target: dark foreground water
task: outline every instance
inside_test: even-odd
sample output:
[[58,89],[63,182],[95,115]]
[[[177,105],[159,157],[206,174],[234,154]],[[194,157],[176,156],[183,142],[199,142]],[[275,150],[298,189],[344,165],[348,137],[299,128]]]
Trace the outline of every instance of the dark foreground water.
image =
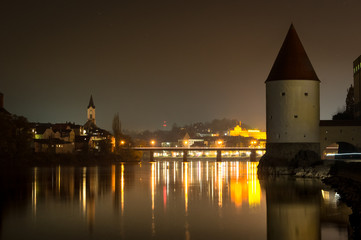
[[4,172],[1,177],[0,233],[1,239],[168,239],[269,239],[288,239],[348,239],[349,219],[350,209],[338,201],[338,195],[317,180],[305,179],[278,178],[259,181],[257,177],[257,163],[245,162],[230,162],[196,161],[185,163],[178,161],[163,161],[154,163],[136,163],[118,164],[107,167],[65,167],[21,169],[17,171]]

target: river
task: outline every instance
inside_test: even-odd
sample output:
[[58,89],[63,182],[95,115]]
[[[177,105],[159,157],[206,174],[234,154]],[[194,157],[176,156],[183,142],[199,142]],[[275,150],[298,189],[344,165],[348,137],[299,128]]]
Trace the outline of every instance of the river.
[[259,180],[257,176],[257,163],[251,162],[227,161],[222,162],[208,161],[192,161],[188,162],[162,160],[158,162],[122,163],[107,166],[73,167],[65,166],[29,168],[9,171],[1,175],[0,230],[1,239],[115,239],[241,239],[267,240],[318,239],[348,239],[350,226],[349,221],[350,209],[339,200],[339,195],[316,179],[299,179],[282,177]]

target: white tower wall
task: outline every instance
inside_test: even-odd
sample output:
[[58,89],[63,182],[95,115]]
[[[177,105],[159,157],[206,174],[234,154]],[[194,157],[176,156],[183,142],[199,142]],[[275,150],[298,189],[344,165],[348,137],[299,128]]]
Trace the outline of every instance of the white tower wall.
[[319,101],[319,81],[311,80],[280,80],[266,82],[266,105],[267,143],[319,143],[319,122],[320,116]]

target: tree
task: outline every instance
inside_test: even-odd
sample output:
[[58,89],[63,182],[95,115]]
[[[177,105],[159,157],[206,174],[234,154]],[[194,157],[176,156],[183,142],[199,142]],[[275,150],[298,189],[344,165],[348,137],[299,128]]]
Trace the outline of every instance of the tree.
[[121,123],[119,119],[119,113],[118,113],[116,114],[115,114],[113,119],[112,126],[113,133],[115,140],[115,153],[119,153],[120,146],[120,142],[122,137],[121,127]]
[[355,103],[354,98],[354,87],[351,85],[347,91],[346,104],[346,112],[351,113],[349,114],[353,114],[354,112],[354,107]]
[[334,120],[353,120],[354,118],[354,108],[355,104],[354,97],[354,89],[352,85],[348,88],[347,92],[346,101],[346,107],[345,111],[339,111],[331,118]]
[[10,158],[19,159],[23,158],[27,156],[32,152],[31,147],[32,138],[31,134],[30,125],[25,117],[7,114],[0,113],[0,158]]

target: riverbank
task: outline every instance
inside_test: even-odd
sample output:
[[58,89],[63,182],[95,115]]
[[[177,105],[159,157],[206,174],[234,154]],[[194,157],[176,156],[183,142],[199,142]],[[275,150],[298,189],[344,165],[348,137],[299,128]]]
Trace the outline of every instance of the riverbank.
[[340,200],[344,202],[352,209],[352,213],[349,217],[350,223],[352,229],[351,238],[349,239],[361,239],[361,162],[349,162],[351,163],[338,162],[331,167],[330,172],[330,177],[323,180],[324,183],[332,187],[340,196]]

